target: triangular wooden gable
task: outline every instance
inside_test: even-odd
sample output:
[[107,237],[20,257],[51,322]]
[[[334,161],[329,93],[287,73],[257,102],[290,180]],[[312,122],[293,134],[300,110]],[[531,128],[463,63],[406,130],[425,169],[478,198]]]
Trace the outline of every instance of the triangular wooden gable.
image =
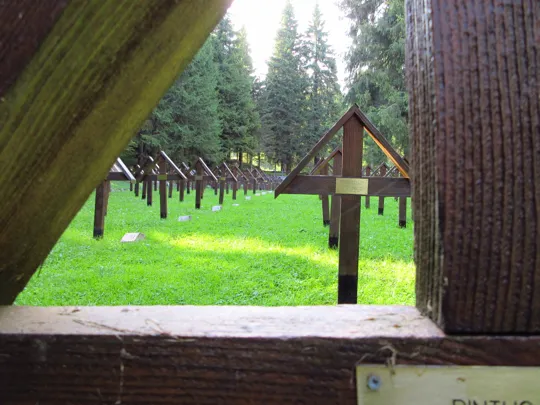
[[358,119],[366,131],[385,154],[396,166],[405,178],[409,178],[409,165],[390,144],[382,134],[359,108],[355,103],[340,119],[317,143],[312,149],[291,172],[275,190],[275,197],[278,197],[285,189],[300,173],[317,154],[335,135],[348,121],[354,117]]
[[224,161],[221,165],[222,169],[227,173],[228,173],[228,177],[229,175],[235,183],[236,182],[238,181],[236,177],[225,162]]
[[172,161],[164,151],[161,151],[160,154],[161,158],[165,161],[165,163],[169,165],[172,170],[183,179],[186,180],[187,178],[180,168]]
[[[131,172],[119,157],[118,157],[115,162],[111,168],[109,173],[109,177],[114,176],[113,181],[114,180],[137,181]],[[115,177],[119,175],[121,176],[119,177]]]
[[341,147],[342,146],[337,146],[332,152],[329,156],[324,159],[320,160],[314,167],[311,171],[309,175],[313,175],[321,171],[324,167],[329,166],[329,163],[334,159],[337,154],[342,154]]
[[197,160],[196,165],[199,164],[200,164],[203,169],[208,176],[212,177],[213,180],[217,182],[218,180],[214,174],[206,164],[202,158],[200,156]]

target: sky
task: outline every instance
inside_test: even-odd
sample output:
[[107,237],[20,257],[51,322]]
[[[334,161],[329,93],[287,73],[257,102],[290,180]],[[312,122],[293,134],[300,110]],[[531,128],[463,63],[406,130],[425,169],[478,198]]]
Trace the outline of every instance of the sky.
[[[275,38],[280,25],[282,12],[285,6],[286,0],[235,0],[229,11],[231,17],[236,30],[245,25],[256,74],[263,78],[267,70],[267,63],[273,52]],[[344,56],[349,47],[350,41],[347,35],[348,22],[344,17],[336,4],[336,0],[291,0],[299,26],[300,32],[305,32],[311,20],[315,5],[318,1],[325,23],[325,28],[329,35],[328,39],[336,57],[338,68],[338,74],[342,88],[346,77],[345,71]]]

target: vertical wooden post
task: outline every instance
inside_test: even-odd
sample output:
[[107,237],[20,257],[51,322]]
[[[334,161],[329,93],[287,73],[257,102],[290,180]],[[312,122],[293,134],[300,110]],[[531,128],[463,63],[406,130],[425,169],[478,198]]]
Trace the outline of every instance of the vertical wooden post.
[[399,227],[402,228],[406,228],[407,222],[407,214],[406,216],[407,208],[407,198],[405,197],[400,197],[399,200]]
[[168,212],[167,205],[167,166],[166,162],[162,159],[160,159],[159,168],[159,183],[160,205],[160,219],[167,219],[167,210]]
[[186,193],[189,195],[191,191],[191,182],[192,184],[191,180],[188,179],[186,183]]
[[147,185],[147,206],[152,206],[153,200],[153,183],[155,183],[151,180],[148,180]]
[[225,177],[220,177],[219,180],[219,205],[223,205],[224,199],[225,180]]
[[173,192],[174,183],[171,179],[171,181],[169,181],[169,185],[168,198],[172,198]]
[[[379,198],[378,211],[378,215],[384,215],[384,203],[385,197],[381,196]],[[383,164],[380,169],[380,175],[381,177],[385,177],[387,173],[387,170],[386,165]]]
[[105,211],[105,194],[107,185],[105,180],[98,185],[96,189],[95,196],[94,224],[93,237],[97,239],[103,237],[104,233]]
[[157,180],[153,182],[154,186],[154,191],[157,191],[158,186],[158,182]]
[[[325,194],[320,196],[321,198],[322,204],[322,208],[323,226],[329,226],[330,224],[330,215],[329,200],[329,196]],[[321,169],[320,174],[323,175],[328,175],[328,166],[325,166],[325,167]]]
[[134,186],[132,182],[130,182],[130,192],[133,192]]
[[[540,78],[539,30],[540,10],[538,1],[526,0],[479,2],[475,0],[452,2],[429,0],[407,0],[407,83],[410,96],[409,116],[412,140],[411,159],[415,229],[416,293],[418,308],[441,326],[447,333],[472,334],[506,334],[519,335],[540,333],[540,101],[538,97]],[[527,341],[525,336],[515,337]]]
[[235,200],[237,199],[237,196],[238,182],[233,182],[232,187],[232,199]]
[[[368,209],[370,208],[370,195],[369,197],[368,195],[364,197],[365,201],[365,208]],[[366,168],[365,173],[366,177],[370,177],[371,175],[372,170],[370,166],[368,165]]]
[[143,201],[144,200],[147,198],[147,186],[148,182],[145,180],[143,180],[142,183],[142,193],[141,197]]
[[247,195],[248,193],[248,181],[246,178],[243,183],[244,195]]
[[[341,199],[339,254],[338,299],[338,303],[343,304],[347,303],[352,304],[357,303],[358,266],[360,231],[360,196],[354,195],[344,195]],[[343,146],[342,177],[362,177],[363,144],[363,135],[364,129],[361,123],[355,115],[344,124],[343,131]]]
[[229,193],[230,186],[228,180],[225,185],[226,187],[226,194],[230,194]]
[[111,190],[111,182],[109,181],[105,181],[104,201],[104,213],[105,217],[107,215],[108,207],[108,202]]
[[181,179],[178,184],[179,184],[179,198],[180,202],[183,202],[185,198],[184,191],[185,193],[185,189],[186,181],[187,180]]
[[[332,195],[331,200],[331,214],[329,236],[328,243],[330,248],[337,249],[339,244],[340,219],[341,209],[341,196]],[[337,152],[333,160],[333,176],[341,176],[342,172],[342,154]]]
[[219,182],[212,182],[212,186],[214,190],[214,195],[218,195]]
[[256,194],[257,188],[257,179],[255,178],[253,178],[253,194]]
[[198,162],[195,167],[196,168],[195,185],[195,206],[196,210],[201,208],[201,203],[203,187],[203,170],[200,164]]
[[176,182],[177,188],[177,192],[181,191],[180,190],[180,180]]
[[135,197],[138,197],[139,195],[140,183],[138,182],[136,182],[134,188],[134,193]]

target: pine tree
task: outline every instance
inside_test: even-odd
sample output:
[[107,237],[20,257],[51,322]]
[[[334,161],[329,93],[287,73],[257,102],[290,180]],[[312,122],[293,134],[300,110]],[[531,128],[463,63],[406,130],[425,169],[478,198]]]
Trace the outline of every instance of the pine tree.
[[220,136],[221,130],[218,113],[218,99],[216,90],[217,80],[217,69],[214,62],[213,39],[209,38],[194,59],[161,100],[151,116],[144,135],[146,138],[167,139],[159,147],[178,159],[192,161],[199,156],[211,161],[216,162],[222,159]]
[[[406,91],[404,66],[405,50],[405,30],[404,7],[402,0],[341,0],[341,6],[353,23],[349,34],[353,40],[353,44],[347,56],[347,67],[349,72],[347,102],[357,102],[375,124],[399,152],[407,155],[409,142],[407,125],[408,113],[408,100]],[[364,155],[369,164],[377,164],[387,159],[372,141],[367,141]]]
[[338,118],[341,111],[341,94],[338,81],[336,61],[331,48],[328,43],[328,34],[324,28],[323,17],[317,2],[314,10],[312,20],[308,28],[304,42],[305,63],[309,76],[309,87],[307,103],[307,132],[302,144],[306,154],[313,145]]
[[215,31],[215,59],[219,72],[217,85],[219,100],[218,110],[222,129],[221,135],[223,152],[228,155],[232,152],[238,152],[247,151],[253,153],[254,143],[254,134],[259,125],[259,119],[253,97],[253,69],[245,29],[235,33],[229,17],[227,15],[220,23]]
[[301,42],[292,4],[288,1],[283,12],[281,26],[277,34],[274,52],[268,66],[268,72],[265,83],[265,90],[262,115],[265,151],[273,160],[281,162],[283,170],[287,170],[302,151],[301,144],[305,127],[305,107],[307,80],[306,74],[302,64]]

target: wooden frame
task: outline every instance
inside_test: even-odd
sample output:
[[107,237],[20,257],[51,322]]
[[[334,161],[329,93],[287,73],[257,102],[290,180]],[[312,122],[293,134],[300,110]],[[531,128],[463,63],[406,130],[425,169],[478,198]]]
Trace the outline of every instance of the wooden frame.
[[[0,307],[0,397],[2,404],[69,403],[175,403],[356,404],[354,366],[364,363],[403,364],[540,366],[540,314],[538,217],[540,200],[535,175],[540,170],[534,151],[538,151],[539,103],[534,93],[539,67],[535,25],[540,13],[534,2],[522,0],[480,7],[476,1],[407,0],[407,75],[411,107],[412,152],[418,308],[345,306],[306,308],[147,307],[81,308]],[[225,11],[227,1],[148,1],[131,8],[129,2],[92,1],[84,2],[7,2],[1,15],[0,38],[15,38],[25,46],[1,40],[0,47],[10,62],[0,67],[0,118],[0,159],[13,169],[0,172],[0,183],[6,196],[0,210],[0,303],[10,304],[29,279],[94,187],[102,181],[116,156]],[[464,174],[452,169],[464,162]],[[359,168],[343,165],[344,173]],[[502,171],[502,157],[510,159]]]

